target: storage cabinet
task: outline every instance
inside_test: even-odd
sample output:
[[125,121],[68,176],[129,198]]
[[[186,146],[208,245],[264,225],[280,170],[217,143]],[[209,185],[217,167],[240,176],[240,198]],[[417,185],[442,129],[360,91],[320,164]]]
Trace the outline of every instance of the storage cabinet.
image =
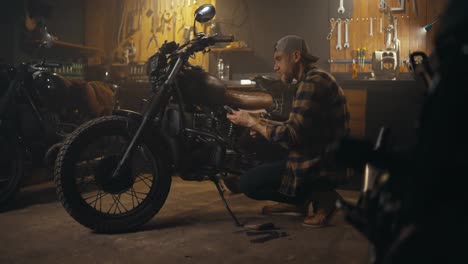
[[362,138],[365,136],[366,126],[366,115],[367,93],[367,89],[344,89],[344,91],[348,104],[350,115],[350,130],[351,136],[356,137]]

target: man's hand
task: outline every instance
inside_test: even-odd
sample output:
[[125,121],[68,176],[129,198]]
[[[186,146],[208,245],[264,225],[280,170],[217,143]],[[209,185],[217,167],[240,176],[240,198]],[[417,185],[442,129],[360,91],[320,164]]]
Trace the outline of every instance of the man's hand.
[[254,130],[250,130],[249,133],[250,137],[251,137],[255,139],[257,136],[258,132]]
[[239,110],[239,111],[234,110],[231,114],[227,113],[227,118],[233,123],[238,126],[251,127],[258,123],[258,120],[254,117],[249,114],[249,112],[243,110]]

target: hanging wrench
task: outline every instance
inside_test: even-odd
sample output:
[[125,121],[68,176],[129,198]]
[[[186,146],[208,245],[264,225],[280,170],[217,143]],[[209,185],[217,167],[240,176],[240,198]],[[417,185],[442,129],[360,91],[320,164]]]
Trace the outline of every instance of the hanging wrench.
[[417,0],[412,0],[413,6],[413,11],[415,12],[416,16],[419,16],[418,6],[417,4]]
[[338,9],[338,13],[340,14],[344,14],[345,10],[344,5],[343,1],[344,3],[344,0],[340,0],[340,5]]
[[387,7],[386,0],[379,0],[379,11],[383,12],[386,11]]
[[383,19],[381,16],[380,21],[380,29],[379,33],[382,34],[383,34]]
[[370,18],[370,36],[373,37],[374,36],[373,29],[373,18]]
[[386,45],[386,49],[393,49],[392,42],[392,32],[394,27],[392,26],[394,25],[388,25],[387,28],[387,34]]
[[394,20],[394,36],[393,40],[395,43],[398,39],[398,19],[395,15]]
[[337,30],[337,44],[336,49],[338,50],[342,50],[341,37],[341,19],[338,19],[337,22],[338,29]]
[[344,23],[345,23],[345,42],[343,47],[346,49],[348,49],[350,47],[349,42],[349,38],[348,34],[349,30],[349,19],[346,19]]

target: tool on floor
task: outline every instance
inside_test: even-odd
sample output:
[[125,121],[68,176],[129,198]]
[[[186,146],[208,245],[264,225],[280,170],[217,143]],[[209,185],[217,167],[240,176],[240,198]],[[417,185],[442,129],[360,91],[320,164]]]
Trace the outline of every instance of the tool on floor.
[[342,41],[341,36],[341,19],[338,19],[337,22],[338,26],[337,33],[337,42],[336,49],[338,50],[342,50],[342,46],[341,41]]
[[339,14],[344,14],[345,10],[344,5],[344,0],[340,0],[340,5],[337,11],[338,11]]
[[271,240],[289,236],[286,232],[270,231],[249,231],[245,233],[250,237],[253,236],[263,236],[258,238],[256,238],[249,241],[252,243],[264,243]]
[[270,230],[275,229],[275,225],[272,223],[267,223],[252,225],[248,225],[245,223],[241,223],[232,211],[229,206],[224,196],[224,191],[220,184],[219,178],[215,175],[209,175],[210,180],[214,183],[223,202],[225,207],[231,216],[237,228],[238,227],[246,228],[240,231],[243,232],[247,230]]
[[345,42],[343,47],[346,49],[348,49],[350,47],[349,40],[349,24],[350,20],[348,19],[346,19],[345,22]]

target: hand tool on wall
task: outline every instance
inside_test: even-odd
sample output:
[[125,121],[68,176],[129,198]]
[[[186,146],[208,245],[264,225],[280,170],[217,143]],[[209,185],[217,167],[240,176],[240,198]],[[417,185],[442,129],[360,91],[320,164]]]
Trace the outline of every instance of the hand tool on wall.
[[418,15],[419,17],[419,12],[417,2],[417,0],[412,0],[413,6],[413,10],[417,17]]
[[356,61],[354,58],[352,61],[352,78],[353,80],[357,78],[358,74],[357,68]]
[[332,19],[331,17],[330,22],[331,29],[328,35],[327,36],[327,40],[331,40],[332,36],[333,33],[337,23],[333,17]]
[[362,68],[364,69],[366,60],[366,47],[365,47],[360,51],[362,52],[361,61]]
[[380,21],[380,26],[379,33],[382,34],[383,34],[383,19],[381,16]]
[[386,0],[379,0],[379,11],[381,12],[385,12],[387,9],[387,5]]
[[[358,61],[355,59],[329,59],[328,62],[330,64],[353,64],[353,61],[357,66]],[[372,62],[371,59],[366,59],[365,61],[364,59],[364,64],[370,64]]]
[[373,29],[373,19],[371,16],[370,21],[370,36],[373,37],[374,36]]
[[150,31],[151,35],[150,39],[148,41],[147,46],[147,50],[148,50],[153,42],[155,43],[155,47],[158,48],[159,46],[157,39],[156,34],[157,25],[156,24],[158,20],[157,17],[157,12],[154,7],[154,1],[150,0],[150,6],[146,14],[151,20],[151,27]]
[[[361,57],[361,49],[359,48],[357,48],[356,53],[357,62],[355,63],[359,64],[360,67]],[[357,65],[356,66],[357,68]]]
[[337,11],[338,11],[339,14],[344,14],[345,10],[344,5],[344,0],[340,0],[340,5]]
[[173,35],[172,37],[173,41],[176,41],[176,28],[177,18],[177,14],[176,10],[173,11],[172,20],[172,28],[171,28]]
[[394,49],[393,44],[392,46],[393,41],[392,43],[392,37],[393,25],[388,25],[387,28],[387,33],[386,46],[385,44],[386,49]]
[[400,6],[398,7],[392,8],[390,9],[392,13],[393,12],[404,12],[405,10],[405,0],[400,0],[399,3],[400,1]]
[[341,41],[342,41],[341,36],[341,19],[338,19],[337,22],[338,29],[337,30],[337,42],[336,49],[338,50],[342,50],[342,46]]
[[345,42],[343,47],[346,49],[348,49],[350,47],[349,40],[349,24],[350,20],[348,19],[346,19],[344,23],[345,23]]
[[398,38],[398,19],[395,15],[394,20],[394,36],[393,41],[395,45],[395,50],[398,52],[400,48],[400,40]]

